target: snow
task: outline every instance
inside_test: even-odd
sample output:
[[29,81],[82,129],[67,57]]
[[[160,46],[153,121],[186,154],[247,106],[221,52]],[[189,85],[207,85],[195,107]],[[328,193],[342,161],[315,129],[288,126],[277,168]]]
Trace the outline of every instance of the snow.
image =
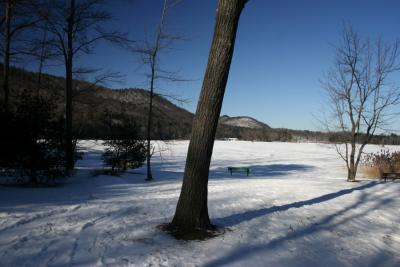
[[[78,162],[76,174],[65,181],[64,185],[53,188],[28,188],[0,187],[0,266],[290,266],[400,266],[400,183],[364,179],[358,183],[345,182],[346,173],[343,164],[328,144],[274,143],[231,141],[216,141],[211,167],[209,187],[209,213],[213,222],[226,228],[225,234],[205,241],[178,241],[156,227],[172,219],[180,189],[188,141],[179,141],[167,144],[161,143],[163,153],[154,157],[154,172],[155,182],[144,182],[145,168],[133,170],[119,177],[92,174],[101,167],[100,154],[103,148],[100,143],[92,141],[81,142],[85,152],[83,160]],[[249,165],[252,171],[251,175],[235,174],[231,177],[226,167]],[[370,146],[368,151],[377,151],[380,147]]]

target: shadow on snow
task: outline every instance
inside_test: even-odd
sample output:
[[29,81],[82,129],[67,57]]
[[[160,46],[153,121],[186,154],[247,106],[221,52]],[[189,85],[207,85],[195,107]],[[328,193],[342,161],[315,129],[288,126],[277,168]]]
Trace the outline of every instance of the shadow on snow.
[[226,167],[222,167],[210,170],[210,178],[242,178],[265,177],[277,177],[299,172],[306,172],[310,171],[314,169],[314,167],[310,165],[298,164],[268,164],[266,165],[242,165],[250,168],[250,172],[249,176],[246,176],[246,173],[234,173],[231,175],[228,171],[228,164]]
[[[277,212],[281,212],[293,208],[301,208],[308,205],[312,205],[326,202],[345,195],[350,194],[359,190],[361,194],[357,201],[338,211],[330,214],[318,221],[288,232],[286,235],[269,240],[263,244],[248,245],[248,244],[237,246],[224,256],[210,261],[204,266],[208,267],[225,266],[244,261],[257,253],[273,253],[277,249],[288,244],[292,241],[297,240],[316,233],[324,231],[333,231],[339,227],[356,219],[360,219],[364,217],[369,213],[393,202],[395,196],[391,195],[385,195],[382,197],[373,197],[363,190],[379,185],[383,183],[373,181],[361,186],[342,190],[311,199],[278,206],[255,210],[216,219],[215,221],[224,226],[233,226],[245,221],[251,220],[255,218]],[[392,252],[384,250],[380,250],[374,254],[372,250],[368,258],[355,258],[353,264],[357,266],[395,266],[399,261],[394,258]],[[297,255],[293,258],[280,258],[278,262],[272,263],[281,266],[289,265],[302,266],[310,266],[314,264],[317,259],[313,258],[300,257]],[[332,248],[330,251],[331,255],[321,254],[320,262],[328,259],[322,257],[330,257],[329,260],[334,261],[336,266],[342,266],[343,264]],[[354,209],[358,209],[356,213],[352,215],[346,214]],[[306,247],[310,245],[307,240],[304,246]],[[300,252],[302,247],[296,247]],[[373,206],[364,207],[371,203]],[[368,262],[371,264],[364,265]],[[301,265],[299,261],[303,261]]]
[[214,219],[216,223],[225,227],[234,226],[243,222],[251,220],[255,218],[270,214],[276,212],[280,212],[285,211],[292,208],[300,208],[306,206],[317,204],[324,202],[349,194],[353,193],[354,191],[358,191],[373,187],[382,183],[373,181],[368,183],[361,186],[356,187],[342,190],[324,195],[314,198],[307,200],[295,202],[288,204],[278,206],[274,206],[257,210],[253,210],[231,215],[226,217]]

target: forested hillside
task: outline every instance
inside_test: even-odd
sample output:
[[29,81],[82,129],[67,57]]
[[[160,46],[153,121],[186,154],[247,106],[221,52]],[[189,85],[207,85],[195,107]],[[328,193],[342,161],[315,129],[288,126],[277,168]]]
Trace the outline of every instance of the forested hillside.
[[[84,81],[75,81],[74,105],[74,121],[75,137],[82,139],[107,139],[110,135],[109,123],[119,124],[124,122],[132,127],[132,132],[138,132],[142,138],[145,133],[148,108],[149,91],[137,88],[113,89]],[[274,128],[253,118],[244,116],[238,117],[231,117],[224,115],[220,119],[216,137],[219,139],[236,138],[241,140],[262,141],[316,142],[333,142],[339,137],[335,134],[331,133]],[[178,106],[162,96],[156,95],[153,101],[154,123],[153,139],[167,140],[174,139],[189,139],[194,114]],[[56,100],[59,106],[59,111],[63,112],[65,78],[49,75],[43,75],[41,86],[37,89],[37,74],[29,71],[13,68],[11,74],[11,103],[17,101],[22,94],[36,94],[39,89],[39,94]],[[400,139],[397,134],[375,136],[371,143],[382,144],[400,144]]]

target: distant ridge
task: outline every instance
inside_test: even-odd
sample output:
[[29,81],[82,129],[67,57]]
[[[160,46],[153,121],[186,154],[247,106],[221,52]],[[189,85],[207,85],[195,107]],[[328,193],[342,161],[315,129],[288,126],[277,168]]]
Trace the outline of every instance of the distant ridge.
[[221,117],[220,118],[219,123],[223,125],[238,127],[248,128],[255,129],[272,129],[270,126],[251,117],[247,116],[240,116],[232,117],[225,115]]
[[[76,88],[74,99],[74,135],[80,139],[106,139],[110,137],[110,129],[106,122],[107,114],[113,114],[112,119],[113,123],[118,123],[125,120],[129,121],[133,130],[137,131],[140,138],[145,136],[148,108],[149,91],[137,88],[115,89],[90,84],[84,81],[75,80]],[[238,116],[232,117],[225,115],[220,118],[216,135],[217,139],[237,138],[241,140],[264,141],[307,142],[332,142],[339,136],[335,133],[328,133],[313,131],[272,128],[267,124],[248,116]],[[153,127],[152,138],[156,140],[166,140],[189,139],[194,115],[187,110],[176,105],[164,97],[157,95],[153,100]],[[27,71],[17,68],[12,68],[10,79],[11,107],[22,92],[34,92],[37,84],[37,73]],[[58,112],[64,111],[65,78],[52,75],[43,74],[41,94],[51,96],[59,107]],[[397,134],[375,136],[371,142],[378,144],[385,144],[400,145],[400,138]],[[3,66],[0,62],[0,72]],[[0,84],[3,82],[0,76]]]

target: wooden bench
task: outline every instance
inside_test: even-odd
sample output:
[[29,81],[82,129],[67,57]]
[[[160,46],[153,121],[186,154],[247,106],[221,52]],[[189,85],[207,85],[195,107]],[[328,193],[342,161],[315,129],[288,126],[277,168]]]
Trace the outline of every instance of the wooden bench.
[[384,173],[382,174],[382,178],[386,183],[387,179],[393,179],[391,180],[400,179],[400,173]]
[[243,173],[246,173],[248,177],[250,173],[250,168],[248,167],[228,167],[228,171],[229,171],[231,175],[231,177],[233,173],[236,172],[241,173],[239,172]]

